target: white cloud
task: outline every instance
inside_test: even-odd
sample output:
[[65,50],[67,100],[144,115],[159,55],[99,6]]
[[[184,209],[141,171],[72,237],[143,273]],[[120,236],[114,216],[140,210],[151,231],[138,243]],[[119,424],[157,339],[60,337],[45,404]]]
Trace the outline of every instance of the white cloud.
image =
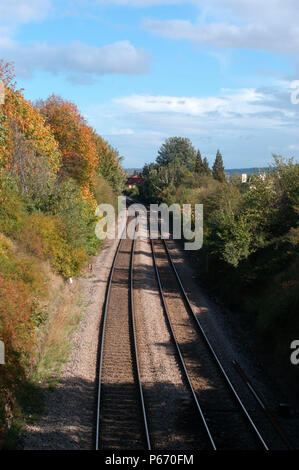
[[66,73],[70,81],[79,83],[83,83],[97,76],[107,74],[139,74],[147,72],[149,61],[149,56],[144,49],[137,49],[128,41],[122,41],[107,45],[100,47],[88,45],[81,42],[75,42],[68,45],[51,45],[44,43],[33,43],[29,45],[23,45],[16,42],[11,42],[7,48],[0,49],[1,55],[5,55],[5,58],[15,61],[17,75],[25,77],[30,77],[33,70],[38,69],[57,74],[62,72]]
[[0,56],[10,61],[14,61],[17,75],[29,78],[34,70],[42,70],[55,74],[62,73],[66,74],[69,82],[87,84],[97,76],[107,74],[142,74],[148,71],[150,56],[143,48],[135,48],[129,41],[125,40],[102,46],[88,45],[79,41],[68,44],[51,45],[46,43],[35,42],[27,43],[21,43],[13,39],[18,28],[21,24],[43,20],[59,3],[49,0],[11,0],[7,2],[0,0]]
[[298,152],[299,150],[299,145],[298,143],[296,144],[290,144],[288,147],[289,150]]
[[264,113],[268,111],[273,111],[272,107],[267,105],[267,96],[261,92],[254,89],[241,89],[236,91],[230,90],[223,90],[221,96],[203,97],[182,97],[166,96],[132,95],[115,99],[115,103],[120,105],[125,108],[138,113],[159,113],[178,114],[194,116],[217,115],[226,118],[232,117],[238,115],[255,115],[258,113]]
[[257,0],[211,0],[207,1],[199,0],[198,5],[203,13],[196,22],[180,19],[162,20],[148,19],[144,21],[143,27],[154,33],[170,39],[179,40],[185,39],[197,43],[202,43],[221,48],[247,48],[271,51],[286,54],[297,54],[299,50],[299,15],[298,2],[294,0],[265,0],[261,2]]
[[233,15],[237,18],[242,18],[246,20],[255,22],[258,20],[264,23],[266,28],[269,23],[274,24],[288,23],[294,23],[299,16],[297,0],[263,0],[262,2],[259,0],[197,0],[196,4],[202,8],[207,7],[212,14],[216,10],[218,10],[218,15],[223,16],[227,11],[229,15]]
[[185,20],[170,20],[166,21],[160,20],[146,20],[143,24],[144,28],[152,32],[167,38],[177,40],[181,39],[211,45],[220,48],[247,48],[272,51],[281,53],[292,54],[299,52],[299,31],[296,25],[286,30],[283,25],[279,25],[274,29],[271,28],[267,29],[264,24],[251,24],[244,26],[240,26],[223,23],[212,23],[207,25],[195,24]]
[[111,127],[106,135],[119,135],[117,136],[126,135],[131,135],[135,134],[133,130],[129,128],[122,128],[120,129],[112,127],[112,129]]
[[231,144],[241,139],[245,146],[247,141],[256,138],[252,136],[259,135],[262,139],[262,134],[277,134],[277,138],[288,135],[292,141],[298,132],[299,106],[291,105],[289,82],[277,88],[224,90],[218,96],[202,97],[185,97],[167,96],[135,95],[120,97],[114,100],[109,106],[109,116],[105,124],[115,121],[120,128],[123,122],[130,126],[135,132],[134,136],[147,132],[153,134],[159,133],[166,137],[179,133],[194,139],[199,139],[208,143],[211,139],[218,140],[221,135],[221,140],[230,139]]

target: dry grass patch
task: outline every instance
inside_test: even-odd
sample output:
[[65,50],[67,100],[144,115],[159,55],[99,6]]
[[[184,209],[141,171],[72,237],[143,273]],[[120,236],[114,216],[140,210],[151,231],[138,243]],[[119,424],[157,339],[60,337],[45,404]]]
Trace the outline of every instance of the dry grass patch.
[[51,293],[52,301],[50,301],[51,309],[45,331],[45,336],[41,347],[39,359],[33,375],[35,380],[52,386],[57,382],[62,366],[66,362],[71,349],[71,337],[79,324],[82,314],[78,284],[76,281],[71,285],[64,282],[55,275],[51,287],[52,295]]

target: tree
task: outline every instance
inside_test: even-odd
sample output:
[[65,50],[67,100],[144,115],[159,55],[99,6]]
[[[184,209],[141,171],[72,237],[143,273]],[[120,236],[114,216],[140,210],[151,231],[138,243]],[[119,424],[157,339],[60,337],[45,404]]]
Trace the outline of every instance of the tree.
[[28,196],[37,205],[42,202],[53,186],[56,175],[50,172],[47,158],[43,154],[38,154],[32,142],[33,141],[26,140],[17,123],[13,121],[10,126],[10,133],[13,143],[9,171],[16,181],[21,194]]
[[118,151],[110,145],[100,136],[94,131],[93,136],[96,146],[97,153],[98,157],[98,163],[97,172],[100,173],[111,186],[116,194],[120,194],[122,192],[126,178],[124,170],[121,164],[122,157],[120,157]]
[[188,138],[176,137],[171,137],[164,142],[160,148],[158,152],[158,156],[156,160],[157,164],[163,166],[167,165],[172,162],[176,161],[180,165],[184,165],[188,170],[194,171],[195,166],[196,154],[195,150],[191,142]]
[[211,175],[211,170],[209,166],[209,164],[207,158],[208,157],[204,157],[202,165],[203,170],[203,174],[209,176]]
[[224,168],[222,156],[219,150],[217,150],[216,157],[212,169],[213,167],[213,177],[217,180],[221,182],[225,182],[226,179],[225,178]]
[[12,62],[5,62],[4,59],[0,59],[0,80],[4,82],[5,86],[9,86],[10,88],[14,90],[16,89],[15,74],[15,70],[14,66]]
[[50,126],[55,138],[59,145],[59,149],[61,153],[61,161],[60,174],[66,177],[72,177],[82,186],[90,184],[95,173],[95,170],[98,165],[98,157],[91,127],[88,126],[85,120],[78,110],[77,106],[69,101],[67,101],[58,96],[52,95],[45,101],[40,100],[37,104],[48,125]]
[[[33,106],[31,102],[26,100],[21,91],[16,89],[16,84],[14,80],[13,68],[11,64],[0,61],[0,80],[3,80],[5,89],[5,101],[0,107],[0,166],[9,170],[12,165],[20,139],[24,141],[24,145],[30,146],[35,156],[44,160],[45,168],[50,178],[54,178],[57,173],[60,166],[60,154],[57,142],[52,134],[50,127],[46,125],[45,121],[39,110]],[[20,151],[17,152],[20,156]]]
[[196,155],[195,168],[195,173],[199,174],[198,175],[203,173],[203,163],[200,150],[198,150]]

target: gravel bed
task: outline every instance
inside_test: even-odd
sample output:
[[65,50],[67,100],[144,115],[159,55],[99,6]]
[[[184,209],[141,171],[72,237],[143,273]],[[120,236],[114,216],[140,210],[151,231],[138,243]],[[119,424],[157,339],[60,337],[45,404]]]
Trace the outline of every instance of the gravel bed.
[[150,241],[139,239],[136,244],[134,267],[134,293],[135,315],[141,376],[144,392],[145,402],[153,449],[197,449],[203,447],[198,430],[200,426],[190,392],[185,383],[181,368],[178,364],[177,354],[169,332],[161,303],[152,260]]
[[88,277],[78,279],[79,287],[82,301],[87,306],[79,326],[72,338],[72,351],[67,362],[63,368],[59,383],[53,391],[44,391],[44,411],[38,422],[33,425],[28,425],[22,438],[24,450],[75,450],[90,449],[94,448],[94,438],[95,406],[97,383],[96,379],[99,331],[107,280],[118,240],[107,242],[97,257],[93,259],[92,271]]

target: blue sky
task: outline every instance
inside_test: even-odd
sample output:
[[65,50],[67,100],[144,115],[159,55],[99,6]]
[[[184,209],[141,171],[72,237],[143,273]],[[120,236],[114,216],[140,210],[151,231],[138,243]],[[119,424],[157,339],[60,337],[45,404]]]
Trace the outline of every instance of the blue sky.
[[213,162],[217,148],[221,150],[226,168],[265,166],[272,161],[272,153],[299,158],[299,134],[298,130],[299,104],[291,104],[291,95],[293,82],[299,78],[299,10],[296,0],[156,0],[13,0],[9,2],[0,0],[0,57],[15,61],[18,83],[27,98],[33,100],[46,97],[53,92],[76,103],[90,124],[113,145],[119,149],[126,167],[140,167],[156,158],[158,148],[166,138],[177,135],[189,137],[197,148]]

